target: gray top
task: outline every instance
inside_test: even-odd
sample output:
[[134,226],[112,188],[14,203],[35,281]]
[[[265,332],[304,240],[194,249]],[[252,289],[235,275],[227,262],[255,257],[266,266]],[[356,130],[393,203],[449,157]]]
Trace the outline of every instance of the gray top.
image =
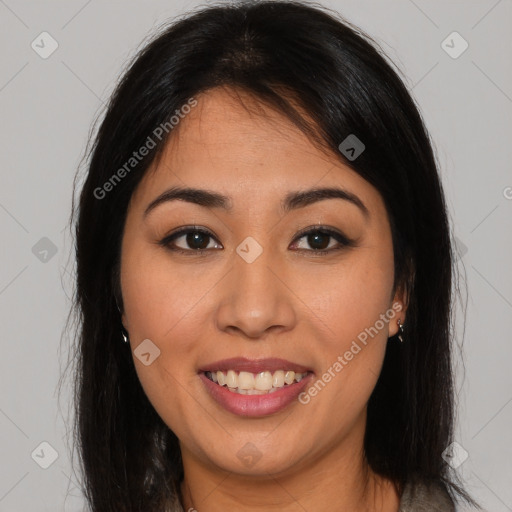
[[418,483],[414,485],[409,483],[405,487],[401,498],[399,512],[455,512],[455,507],[453,502],[446,490],[438,484],[434,484],[428,485],[424,483]]

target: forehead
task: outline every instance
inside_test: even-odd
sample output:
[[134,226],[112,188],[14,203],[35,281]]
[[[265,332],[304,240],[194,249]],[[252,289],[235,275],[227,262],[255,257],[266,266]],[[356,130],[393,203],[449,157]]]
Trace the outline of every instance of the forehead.
[[335,155],[316,146],[292,121],[248,93],[217,88],[197,96],[197,105],[181,119],[171,134],[160,158],[156,161],[139,186],[138,195],[148,200],[166,188],[174,185],[206,188],[217,191],[234,198],[254,198],[267,199],[274,194],[281,199],[288,191],[302,188],[340,186],[366,198],[366,202],[379,201],[379,194],[375,189]]
[[[235,167],[241,172],[248,170],[254,175],[268,174],[277,165],[289,162],[294,164],[294,168],[288,168],[290,175],[304,170],[297,164],[304,159],[318,164],[320,159],[326,163],[333,159],[312,144],[304,133],[282,114],[244,91],[219,88],[207,92],[198,98],[198,105],[183,119],[175,136],[169,139],[166,161],[177,166],[186,163],[190,169],[193,163],[210,163],[216,167],[219,172]],[[319,174],[313,171],[311,175]]]

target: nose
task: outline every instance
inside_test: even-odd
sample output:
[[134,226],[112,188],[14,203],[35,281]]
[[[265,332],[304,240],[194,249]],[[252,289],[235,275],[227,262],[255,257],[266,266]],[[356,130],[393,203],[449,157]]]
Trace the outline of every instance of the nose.
[[282,265],[278,265],[271,252],[263,250],[262,254],[254,261],[250,263],[246,261],[235,252],[233,256],[233,268],[225,278],[217,311],[217,325],[219,329],[228,332],[237,333],[254,340],[264,339],[269,333],[275,334],[292,329],[296,321],[296,315],[294,304],[298,300],[287,283],[287,279]]

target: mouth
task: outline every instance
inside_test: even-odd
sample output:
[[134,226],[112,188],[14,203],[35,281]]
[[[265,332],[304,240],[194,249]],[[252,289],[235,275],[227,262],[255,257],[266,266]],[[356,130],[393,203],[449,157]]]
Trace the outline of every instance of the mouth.
[[207,379],[221,386],[227,388],[230,392],[246,395],[262,395],[277,392],[282,388],[299,382],[311,372],[296,372],[292,370],[279,370],[272,372],[268,370],[257,373],[253,373],[245,371],[238,371],[232,369],[225,371],[218,370],[203,372]]
[[207,365],[200,369],[198,374],[211,398],[226,410],[238,416],[260,417],[279,412],[294,402],[314,376],[314,372],[303,365],[296,364],[282,359],[269,359],[251,360],[244,358],[232,358]]

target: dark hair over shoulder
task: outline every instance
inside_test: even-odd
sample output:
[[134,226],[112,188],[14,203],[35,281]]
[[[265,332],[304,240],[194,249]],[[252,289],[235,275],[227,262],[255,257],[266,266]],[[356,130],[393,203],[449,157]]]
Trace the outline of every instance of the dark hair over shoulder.
[[[203,7],[165,28],[139,52],[115,90],[92,143],[87,174],[75,206],[77,276],[75,305],[79,322],[76,352],[76,435],[84,474],[86,496],[94,512],[179,510],[179,482],[183,474],[178,440],[150,405],[135,372],[133,360],[120,341],[121,321],[116,299],[122,309],[119,287],[120,246],[128,204],[139,182],[164,145],[169,135],[154,137],[156,148],[121,180],[110,184],[108,196],[102,197],[104,186],[158,127],[167,122],[177,109],[205,90],[220,86],[239,87],[279,110],[319,144],[336,155],[380,192],[391,222],[395,262],[395,286],[407,290],[408,306],[405,336],[409,342],[389,344],[381,374],[368,406],[365,454],[372,470],[393,480],[401,490],[412,476],[446,485],[454,497],[470,499],[450,471],[441,454],[453,440],[454,396],[451,356],[451,295],[453,286],[452,253],[446,207],[431,142],[417,108],[400,77],[365,33],[316,4],[293,1],[251,1]],[[365,143],[365,150],[355,161],[346,160],[337,147],[350,133]]]

